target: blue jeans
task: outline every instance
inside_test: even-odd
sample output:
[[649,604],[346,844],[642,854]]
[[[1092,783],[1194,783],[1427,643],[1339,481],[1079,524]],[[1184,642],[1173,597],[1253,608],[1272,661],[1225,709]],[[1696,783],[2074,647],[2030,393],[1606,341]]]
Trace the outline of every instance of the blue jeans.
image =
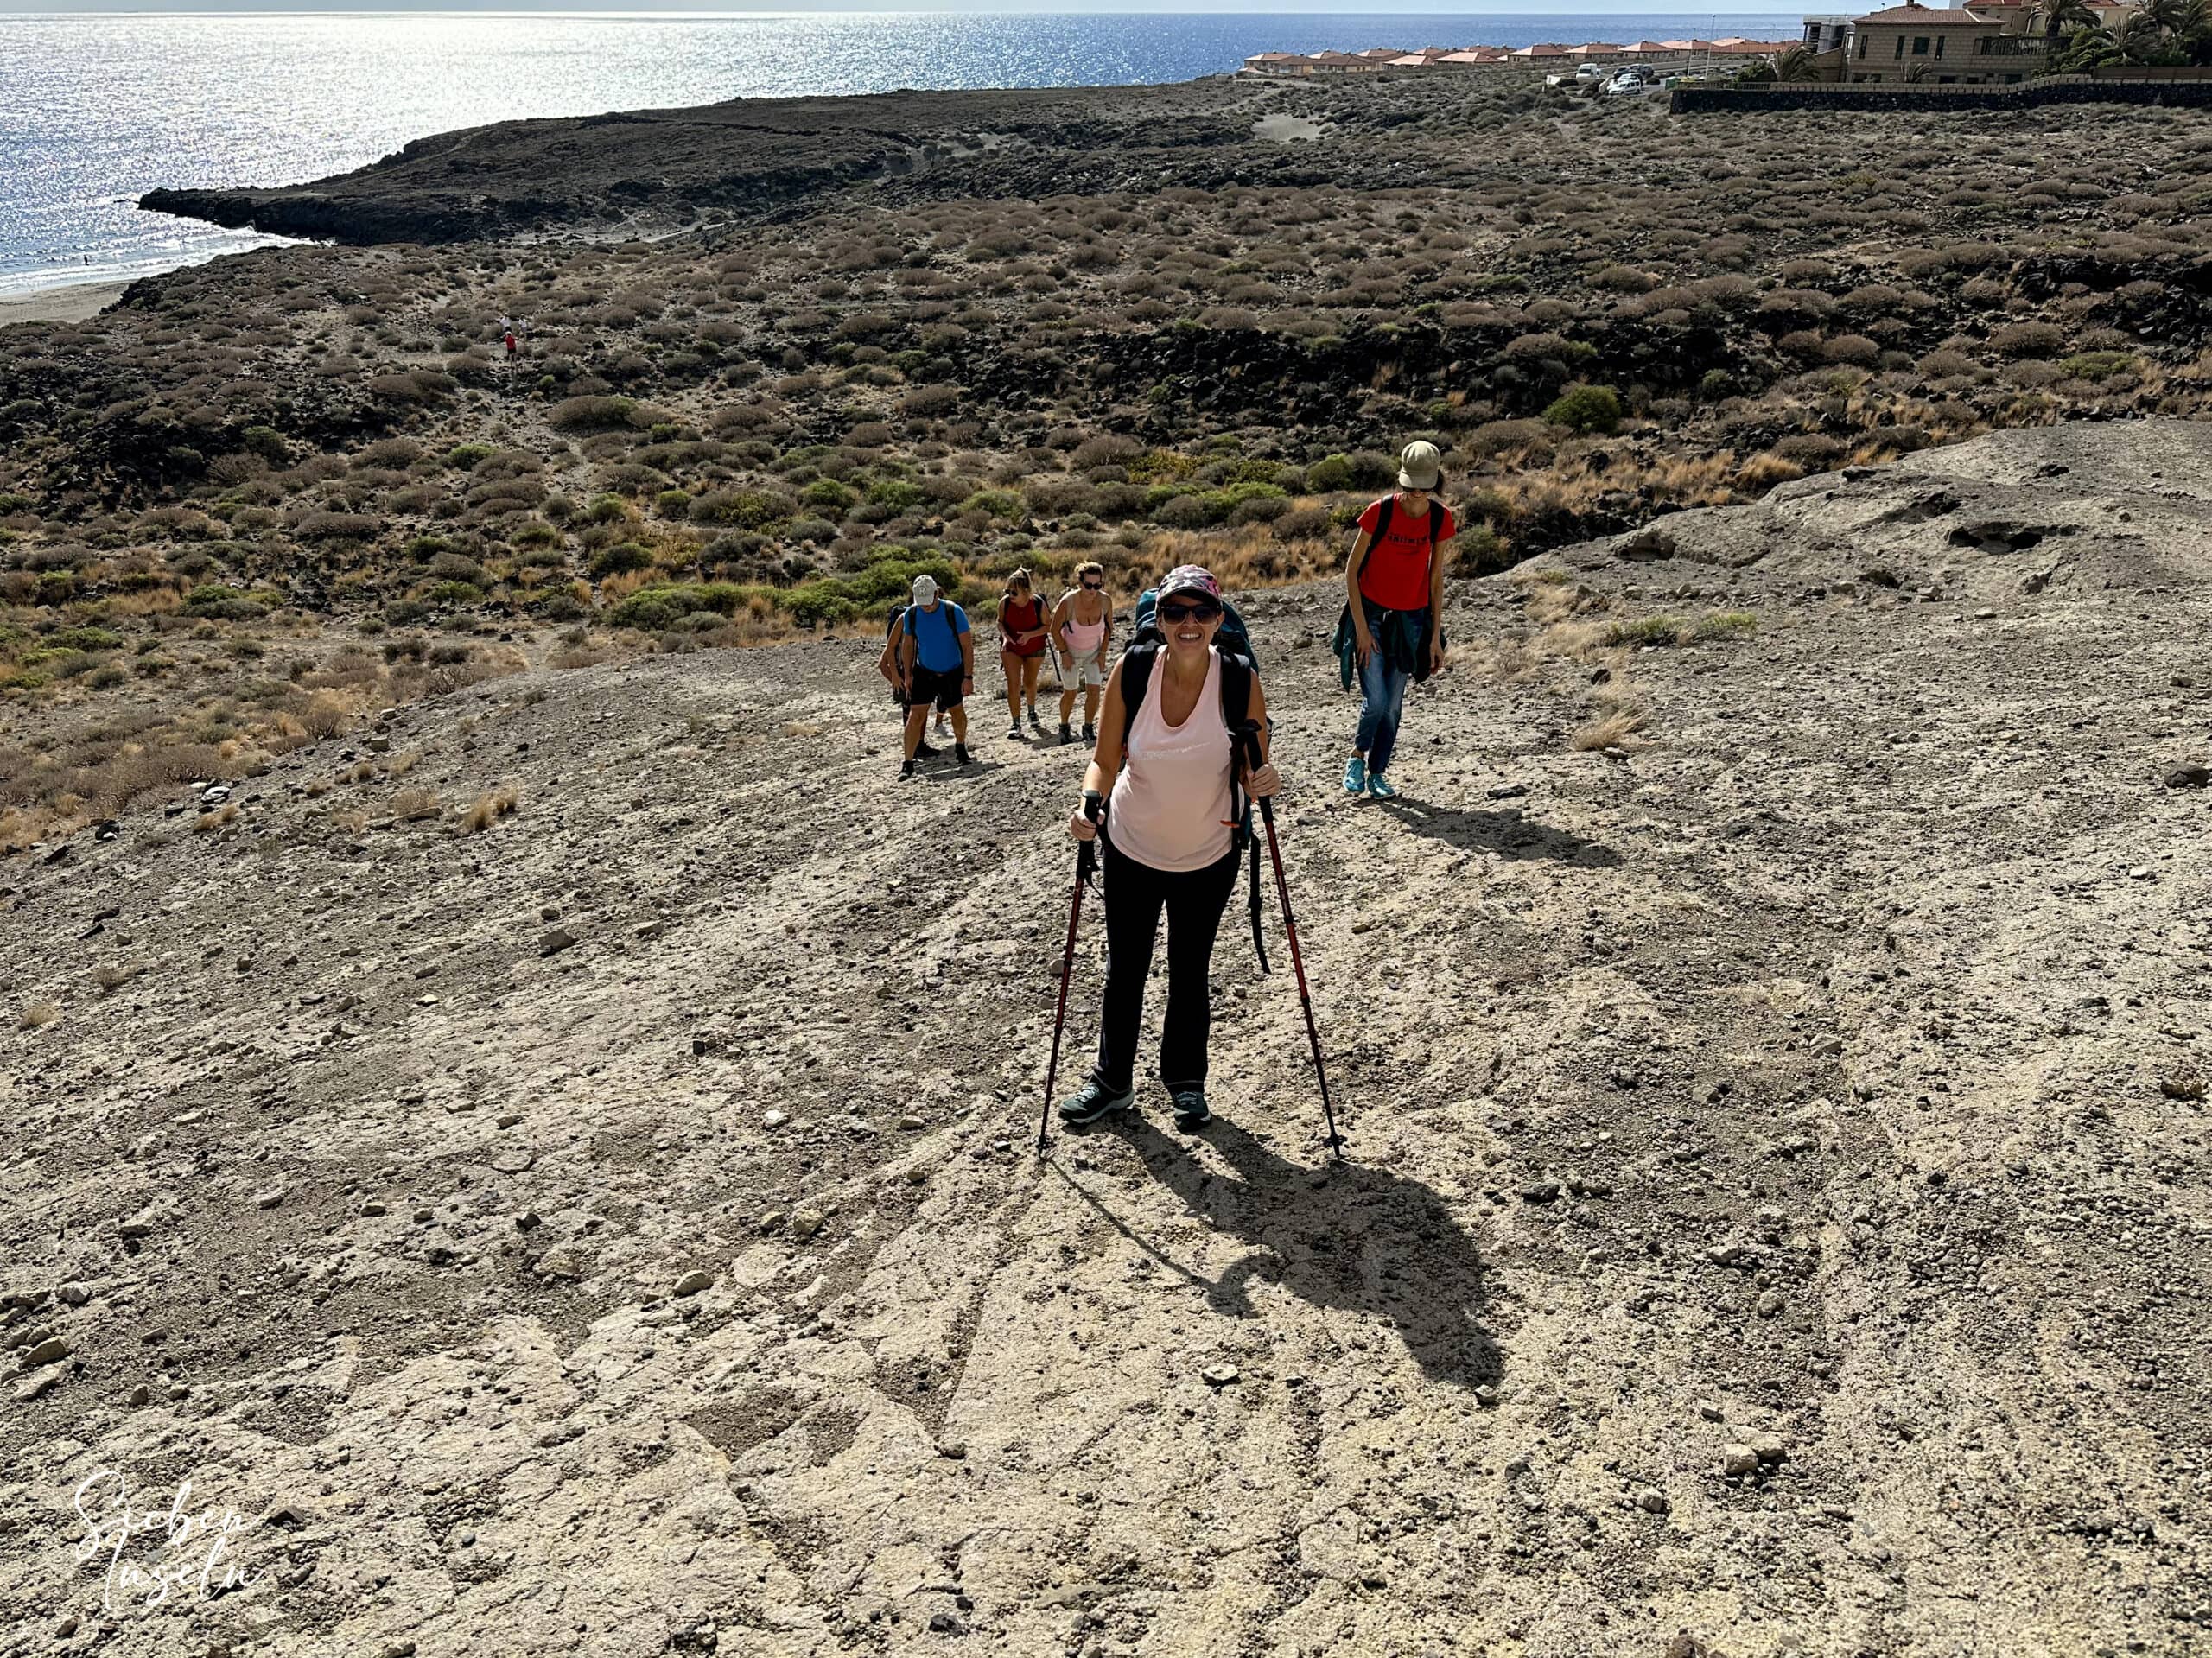
[[1409,672],[1390,667],[1378,645],[1361,669],[1360,677],[1364,699],[1355,739],[1355,749],[1366,753],[1369,775],[1386,772],[1396,740],[1406,690],[1413,677]]

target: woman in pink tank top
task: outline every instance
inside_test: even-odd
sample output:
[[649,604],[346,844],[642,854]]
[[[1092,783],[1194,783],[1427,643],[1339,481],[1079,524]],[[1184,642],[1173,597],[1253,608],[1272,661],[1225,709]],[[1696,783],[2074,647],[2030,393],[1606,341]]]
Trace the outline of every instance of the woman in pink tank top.
[[[1098,1056],[1091,1078],[1058,1109],[1064,1122],[1086,1124],[1134,1102],[1134,1070],[1146,983],[1163,910],[1167,918],[1168,998],[1163,1022],[1160,1072],[1180,1127],[1195,1129],[1211,1117],[1206,1095],[1211,951],[1236,875],[1231,822],[1232,724],[1257,723],[1261,762],[1243,783],[1254,798],[1274,795],[1280,781],[1268,757],[1264,697],[1255,676],[1241,676],[1250,689],[1245,709],[1224,710],[1222,661],[1212,643],[1224,619],[1217,581],[1202,568],[1186,565],[1170,573],[1158,588],[1156,618],[1166,644],[1150,658],[1141,696],[1133,708],[1123,695],[1131,660],[1126,654],[1107,678],[1095,753],[1084,780],[1086,805],[1111,788],[1105,815],[1104,897],[1109,949]],[[1084,810],[1069,818],[1070,834],[1085,841],[1099,831]]]

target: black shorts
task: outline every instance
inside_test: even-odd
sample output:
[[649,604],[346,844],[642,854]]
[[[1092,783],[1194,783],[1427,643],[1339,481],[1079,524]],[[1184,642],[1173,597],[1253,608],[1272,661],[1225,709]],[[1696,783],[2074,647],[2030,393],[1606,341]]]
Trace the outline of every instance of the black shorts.
[[947,711],[963,703],[964,675],[959,668],[939,673],[917,664],[912,671],[909,701],[910,706],[926,706],[933,702],[939,710]]

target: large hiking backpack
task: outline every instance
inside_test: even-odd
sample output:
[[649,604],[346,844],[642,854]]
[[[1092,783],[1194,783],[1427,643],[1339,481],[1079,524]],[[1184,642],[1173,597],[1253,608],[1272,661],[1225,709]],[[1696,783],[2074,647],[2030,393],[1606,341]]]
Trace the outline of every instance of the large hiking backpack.
[[[1255,945],[1262,973],[1269,972],[1260,918],[1259,846],[1252,829],[1253,804],[1238,781],[1237,765],[1249,753],[1256,757],[1257,723],[1250,718],[1251,692],[1258,676],[1244,620],[1225,598],[1219,600],[1224,616],[1213,644],[1221,658],[1220,692],[1222,715],[1231,740],[1231,813],[1233,848],[1249,852],[1249,906]],[[1124,759],[1128,734],[1166,640],[1156,620],[1156,590],[1147,589],[1137,600],[1135,635],[1121,660],[1121,686],[1124,706]]]
[[[1250,662],[1257,661],[1246,626],[1239,613],[1226,598],[1220,599],[1224,619],[1216,640],[1217,646],[1227,652],[1232,650]],[[1141,639],[1149,632],[1157,643],[1164,643],[1164,636],[1158,629],[1155,617],[1157,589],[1147,589],[1137,600],[1135,615],[1135,638]]]

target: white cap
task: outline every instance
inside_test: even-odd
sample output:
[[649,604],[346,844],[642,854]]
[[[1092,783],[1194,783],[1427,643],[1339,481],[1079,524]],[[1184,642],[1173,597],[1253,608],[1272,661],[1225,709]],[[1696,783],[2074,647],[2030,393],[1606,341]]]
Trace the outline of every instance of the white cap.
[[935,600],[938,595],[938,586],[932,576],[924,574],[915,577],[912,589],[912,600],[917,604],[926,606]]

